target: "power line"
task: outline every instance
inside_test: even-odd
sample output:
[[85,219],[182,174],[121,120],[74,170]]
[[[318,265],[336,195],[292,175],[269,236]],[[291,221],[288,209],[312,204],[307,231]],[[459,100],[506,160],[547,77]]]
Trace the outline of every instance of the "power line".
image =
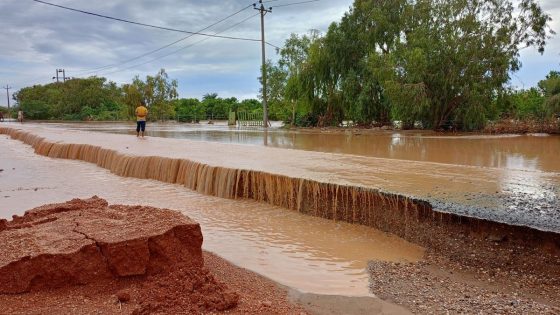
[[[166,54],[149,60],[144,62],[127,67],[123,68],[119,70],[103,73],[104,76],[116,73],[133,68],[141,66],[166,57],[174,54],[184,50],[193,46],[209,39],[211,39],[208,37],[178,49]],[[252,15],[237,23],[219,32],[215,33],[216,34],[222,33],[224,32],[232,29],[252,18],[260,14],[258,13],[253,15]]]
[[[82,71],[78,71],[78,73],[92,73],[97,71],[116,67],[144,57],[162,50],[194,36],[194,33],[173,42],[151,51],[135,57],[119,63],[104,66],[87,70]],[[198,31],[197,33],[204,31],[232,17],[244,11],[252,6],[251,4],[224,18]]]
[[257,42],[261,40],[257,39],[239,37],[225,36],[206,34],[208,33],[195,32],[166,27],[153,25],[139,22],[132,21],[120,18],[113,17],[81,10],[64,6],[51,3],[39,0],[31,0],[38,3],[39,3],[72,11],[94,16],[126,23],[158,29],[189,34],[227,39],[248,41],[252,41]]
[[281,48],[271,43],[267,42],[265,42],[265,44],[275,48],[277,49],[281,49]]
[[272,8],[284,7],[289,6],[303,4],[308,3],[321,1],[319,0],[308,0],[310,1],[305,1],[292,3],[276,5],[277,6],[272,6]]

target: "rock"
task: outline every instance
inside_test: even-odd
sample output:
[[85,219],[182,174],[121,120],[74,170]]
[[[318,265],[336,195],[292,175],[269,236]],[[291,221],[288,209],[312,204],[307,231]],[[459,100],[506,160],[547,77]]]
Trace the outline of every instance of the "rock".
[[116,295],[119,302],[124,303],[130,301],[131,297],[129,293],[127,291],[123,290],[124,291],[118,291]]
[[490,234],[487,236],[487,240],[489,241],[498,243],[503,242],[507,240],[507,236],[504,234]]
[[270,307],[272,306],[272,302],[268,300],[264,300],[266,301],[262,301],[261,304],[266,307]]
[[114,278],[139,275],[147,275],[167,271],[180,262],[184,266],[199,267],[203,265],[202,250],[202,235],[199,224],[175,211],[137,206],[109,206],[105,200],[95,197],[85,200],[75,199],[66,203],[43,206],[26,212],[24,216],[14,216],[12,221],[0,221],[0,290],[0,294],[15,294],[45,287],[59,287],[78,284],[87,284],[101,278]]

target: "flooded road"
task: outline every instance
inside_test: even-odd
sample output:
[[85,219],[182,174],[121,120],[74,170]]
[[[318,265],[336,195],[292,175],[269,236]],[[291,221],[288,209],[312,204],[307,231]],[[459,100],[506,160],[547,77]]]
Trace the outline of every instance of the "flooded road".
[[[24,137],[29,136],[34,140],[38,136],[46,138],[35,144],[42,154],[55,157],[86,160],[101,165],[122,176],[157,179],[164,182],[179,183],[205,194],[234,199],[237,195],[312,214],[385,229],[379,215],[392,215],[397,209],[397,198],[406,198],[414,204],[414,200],[428,201],[434,210],[516,225],[523,225],[547,231],[560,232],[560,173],[537,170],[485,167],[394,159],[257,146],[153,137],[141,140],[133,136],[57,128],[46,125],[25,124],[11,130]],[[371,192],[361,200],[357,200],[360,191]],[[367,206],[375,201],[378,206]]]
[[[226,143],[235,143],[264,146],[266,137],[266,145],[273,147],[336,153],[416,161],[423,161],[450,164],[523,170],[538,170],[548,172],[560,172],[560,136],[550,136],[538,134],[528,135],[483,135],[461,134],[455,135],[435,133],[428,131],[378,131],[358,130],[353,132],[335,131],[290,131],[272,127],[266,134],[262,130],[245,128],[229,127],[223,122],[217,122],[211,126],[206,123],[196,124],[164,124],[150,123],[147,130],[148,136]],[[121,134],[134,134],[135,126],[129,123],[68,123],[48,125],[81,130],[88,130]]]
[[365,267],[368,260],[401,261],[417,261],[423,254],[423,249],[396,237],[367,227],[331,221],[304,215],[281,208],[248,200],[231,200],[202,195],[188,190],[183,186],[163,183],[158,181],[119,177],[102,168],[87,162],[48,158],[35,154],[32,148],[5,135],[0,135],[3,148],[0,152],[0,208],[0,218],[7,218],[31,208],[47,203],[60,202],[75,198],[87,198],[95,194],[112,203],[137,204],[176,209],[200,223],[204,234],[204,248],[217,254],[242,267],[255,271],[283,284],[305,292],[359,296],[368,294]]

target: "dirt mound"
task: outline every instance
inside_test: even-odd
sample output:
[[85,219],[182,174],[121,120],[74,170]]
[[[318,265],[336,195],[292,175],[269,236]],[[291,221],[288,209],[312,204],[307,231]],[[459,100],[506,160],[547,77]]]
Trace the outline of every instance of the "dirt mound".
[[139,289],[132,294],[123,291],[117,294],[119,302],[137,301],[139,306],[134,312],[140,314],[159,312],[168,313],[214,311],[225,310],[236,306],[239,299],[238,294],[228,291],[225,285],[218,282],[204,267],[201,247],[203,239],[199,224],[175,211],[147,207],[115,205],[111,206],[104,200],[95,196],[87,200],[75,199],[65,203],[42,206],[28,211],[22,216],[14,216],[13,221],[0,221],[0,252],[5,254],[0,257],[0,294],[16,294],[48,288],[60,288],[78,284],[92,284],[110,281],[126,281],[133,279],[139,283]]
[[76,199],[66,203],[43,206],[26,212],[23,217],[16,217],[11,221],[4,221],[0,235],[0,252],[4,253],[0,258],[0,293],[20,293],[44,287],[57,287],[74,284],[86,284],[101,278],[147,275],[164,271],[178,264],[186,266],[201,267],[203,263],[201,248],[202,236],[199,224],[177,212],[147,207],[117,206],[108,206],[106,201],[97,197],[85,200]]
[[162,313],[175,314],[184,313],[193,314],[204,313],[210,311],[223,311],[236,306],[239,299],[239,294],[227,290],[226,286],[218,282],[212,274],[205,268],[195,268],[181,267],[169,273],[150,276],[140,289],[137,296],[140,306],[132,313],[137,315],[144,314]]
[[139,286],[133,293],[119,291],[117,295],[120,302],[135,301],[138,306],[134,313],[143,314],[158,312],[165,313],[215,311],[225,310],[236,306],[240,296],[230,291],[205,269],[202,253],[202,235],[199,224],[175,211],[147,207],[115,205],[111,206],[104,200],[95,196],[89,199],[75,199],[65,203],[42,206],[28,211],[22,217],[14,216],[13,221],[0,221],[0,294],[14,294],[40,290],[44,288],[62,288],[78,284],[95,285],[109,281],[123,281],[134,280]]

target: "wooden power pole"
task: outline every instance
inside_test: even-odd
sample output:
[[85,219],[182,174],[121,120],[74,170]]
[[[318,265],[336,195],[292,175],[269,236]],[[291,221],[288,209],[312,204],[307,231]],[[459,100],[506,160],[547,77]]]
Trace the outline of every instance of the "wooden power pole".
[[11,116],[10,103],[9,90],[13,88],[8,85],[7,85],[3,88],[6,89],[7,102],[8,108],[8,113],[9,117]]
[[266,44],[265,39],[264,20],[264,16],[268,13],[272,12],[272,7],[267,9],[265,8],[262,0],[259,0],[260,6],[258,8],[256,4],[253,4],[254,8],[260,12],[261,18],[261,31],[262,65],[262,87],[263,109],[263,124],[264,128],[268,128],[268,118],[267,97],[267,81],[266,58],[266,51],[265,46]]

